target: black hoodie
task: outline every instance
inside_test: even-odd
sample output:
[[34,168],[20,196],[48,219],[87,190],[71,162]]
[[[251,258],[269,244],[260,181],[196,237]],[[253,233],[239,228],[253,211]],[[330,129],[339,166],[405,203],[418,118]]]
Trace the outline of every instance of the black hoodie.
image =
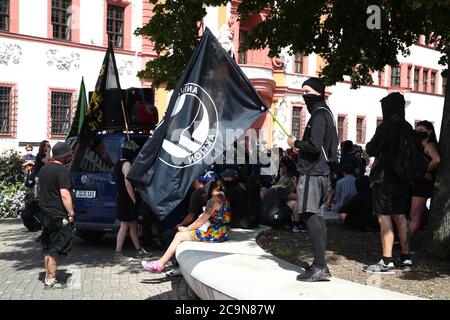
[[[298,171],[301,175],[322,176],[330,175],[330,168],[325,158],[324,152],[322,150],[323,147],[329,158],[330,152],[333,148],[337,150],[338,142],[337,132],[332,115],[331,111],[324,101],[322,101],[315,104],[312,108],[308,108],[308,110],[311,115],[304,132],[302,141],[296,140],[294,146],[300,150],[297,167]],[[328,109],[328,111],[323,109],[324,108]]]
[[400,93],[396,92],[390,94],[381,100],[383,116],[383,122],[378,126],[374,135],[370,142],[367,143],[366,148],[367,154],[376,158],[370,174],[373,182],[393,185],[397,183],[393,174],[390,170],[390,166],[388,164],[397,156],[399,156],[400,135],[402,129],[413,130],[410,124],[405,119],[405,101],[403,97]]

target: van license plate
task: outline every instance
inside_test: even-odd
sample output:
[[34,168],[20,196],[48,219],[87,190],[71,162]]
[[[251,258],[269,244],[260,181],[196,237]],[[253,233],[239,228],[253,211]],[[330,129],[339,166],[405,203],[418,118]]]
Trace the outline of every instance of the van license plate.
[[75,195],[76,198],[80,198],[91,199],[96,198],[96,191],[82,190],[76,190]]

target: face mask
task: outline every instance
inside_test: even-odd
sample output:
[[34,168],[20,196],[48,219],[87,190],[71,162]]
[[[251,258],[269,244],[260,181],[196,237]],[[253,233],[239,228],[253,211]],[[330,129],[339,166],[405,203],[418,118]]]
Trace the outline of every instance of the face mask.
[[224,181],[224,186],[227,188],[232,187],[238,184],[237,183],[234,179],[233,181]]
[[416,135],[420,140],[424,140],[428,138],[429,137],[427,132],[419,131],[418,132],[417,130]]
[[316,103],[323,101],[323,100],[322,96],[313,94],[304,94],[303,96],[305,103],[307,106],[308,111],[311,112],[312,109]]

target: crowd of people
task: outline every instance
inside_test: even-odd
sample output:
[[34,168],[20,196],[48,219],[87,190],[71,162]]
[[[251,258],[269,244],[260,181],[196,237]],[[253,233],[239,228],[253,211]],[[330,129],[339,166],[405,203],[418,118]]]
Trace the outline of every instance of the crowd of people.
[[[337,132],[332,112],[325,102],[325,86],[319,78],[310,78],[303,85],[305,103],[311,116],[301,140],[288,136],[289,149],[252,149],[250,140],[245,140],[245,158],[242,164],[214,164],[194,181],[184,200],[162,221],[140,198],[133,185],[126,177],[138,152],[138,146],[131,140],[122,144],[122,158],[115,164],[117,216],[121,223],[116,242],[116,257],[120,259],[126,236],[129,231],[138,258],[148,253],[144,247],[162,241],[168,248],[159,260],[141,262],[144,269],[155,273],[165,272],[169,260],[176,267],[177,263],[174,257],[177,246],[184,241],[221,242],[228,240],[231,228],[254,228],[262,224],[277,228],[285,228],[296,232],[308,232],[314,255],[314,262],[297,276],[297,281],[327,281],[331,276],[325,257],[327,234],[324,213],[328,211],[336,213],[344,226],[361,231],[381,231],[382,257],[378,263],[365,267],[364,272],[392,273],[395,267],[412,269],[412,261],[409,250],[409,241],[422,225],[426,203],[433,193],[435,171],[440,162],[433,124],[427,121],[418,122],[415,131],[405,120],[403,95],[394,92],[381,100],[383,120],[365,150],[351,141],[342,142],[339,149]],[[70,249],[74,210],[70,192],[70,174],[65,165],[73,159],[69,144],[60,142],[53,147],[53,156],[48,141],[41,142],[37,156],[33,159],[31,146],[26,146],[27,155],[24,170],[28,174],[27,185],[35,182],[35,176],[39,178],[39,205],[43,218],[42,240],[46,273],[45,288],[61,288],[55,277],[59,257],[66,254]],[[407,154],[409,150],[422,152],[426,167],[420,173],[403,154]],[[401,255],[397,261],[392,258],[395,222],[401,247]],[[269,151],[273,157],[269,164],[250,161]],[[175,268],[168,272],[167,276],[180,275],[179,269]],[[413,149],[413,143],[418,141],[419,149]],[[273,171],[274,163],[279,163],[278,170]],[[369,157],[375,157],[373,165],[369,161]],[[417,172],[404,172],[406,168]]]

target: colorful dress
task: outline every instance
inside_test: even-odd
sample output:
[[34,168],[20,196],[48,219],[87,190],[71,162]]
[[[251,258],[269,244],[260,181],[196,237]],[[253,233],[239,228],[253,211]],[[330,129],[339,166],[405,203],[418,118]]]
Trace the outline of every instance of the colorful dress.
[[225,201],[220,209],[213,212],[209,220],[210,224],[206,232],[198,229],[196,230],[192,230],[191,233],[193,235],[194,239],[203,242],[222,242],[228,240],[229,234],[231,227],[231,211],[229,203]]

